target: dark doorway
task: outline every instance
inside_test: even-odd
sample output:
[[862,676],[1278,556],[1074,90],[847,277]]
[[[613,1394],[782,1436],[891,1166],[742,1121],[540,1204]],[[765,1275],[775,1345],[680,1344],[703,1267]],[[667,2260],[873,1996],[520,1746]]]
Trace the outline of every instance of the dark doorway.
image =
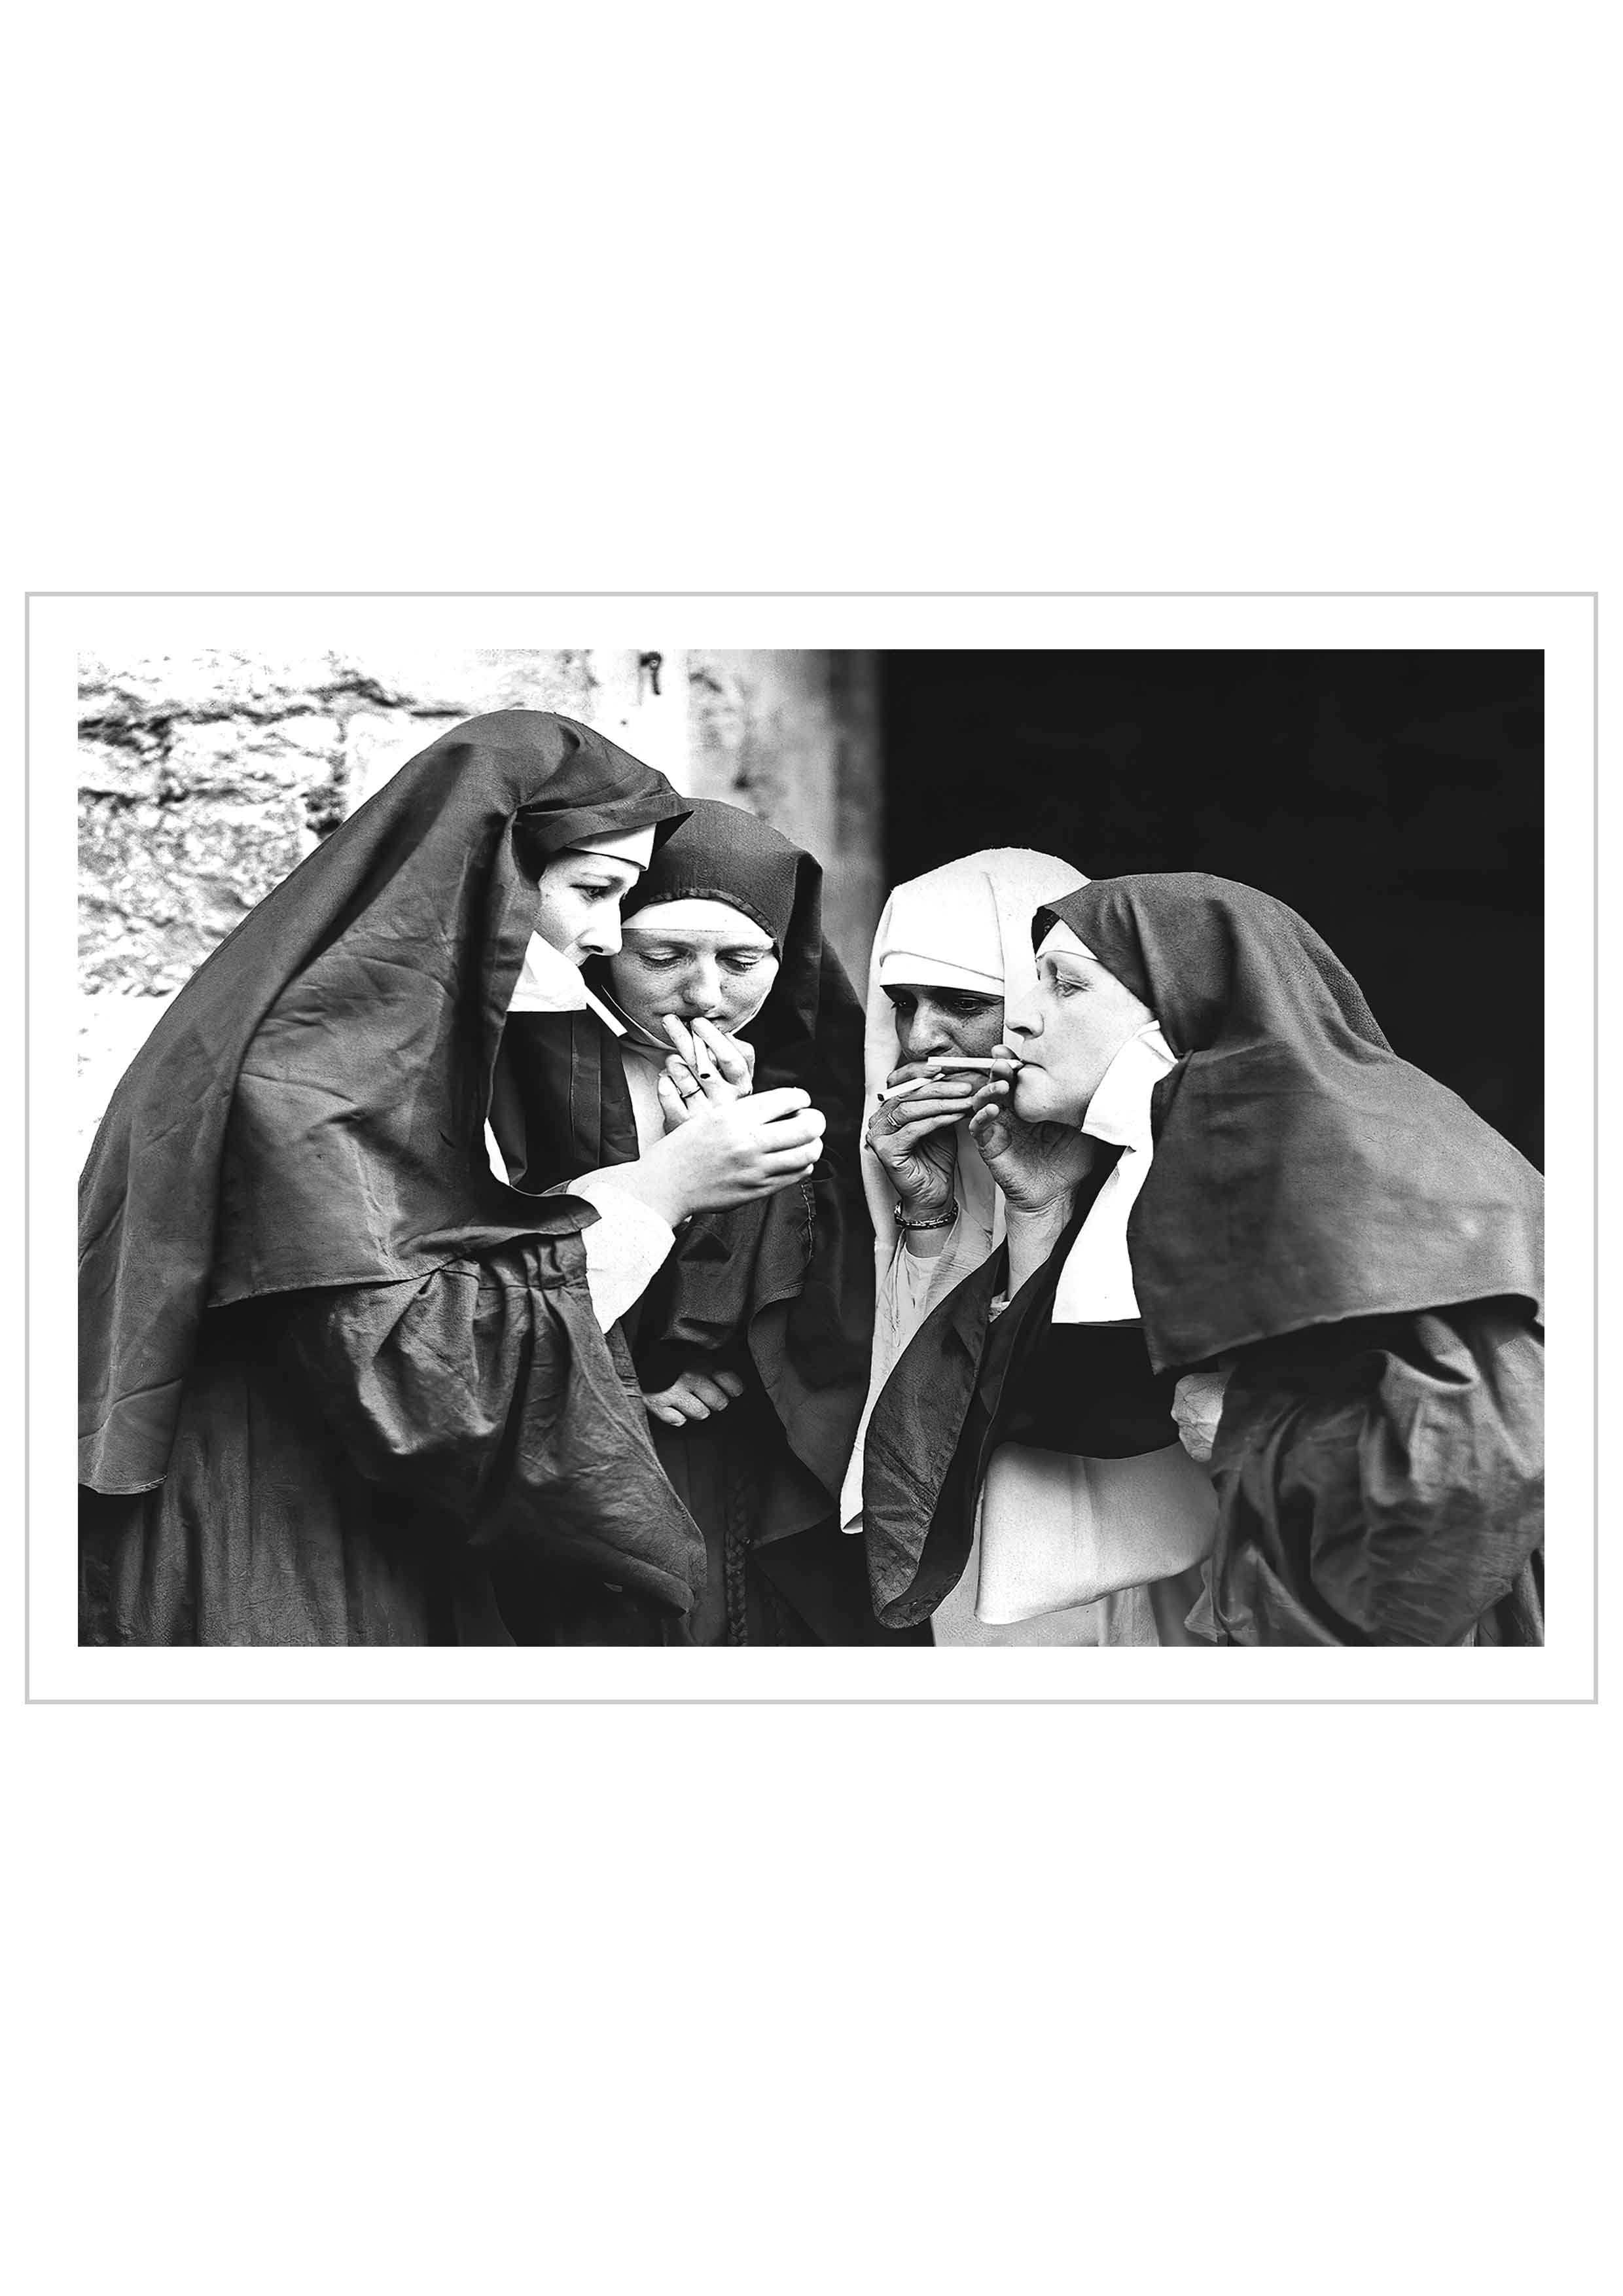
[[1534,1160],[1542,1161],[1543,655],[1537,652],[934,652],[882,656],[889,883],[980,847],[1021,844],[1056,853],[1094,878],[1145,870],[1197,869],[1241,880],[1278,896],[1308,920],[1355,973],[1395,1048],[1450,1086]]

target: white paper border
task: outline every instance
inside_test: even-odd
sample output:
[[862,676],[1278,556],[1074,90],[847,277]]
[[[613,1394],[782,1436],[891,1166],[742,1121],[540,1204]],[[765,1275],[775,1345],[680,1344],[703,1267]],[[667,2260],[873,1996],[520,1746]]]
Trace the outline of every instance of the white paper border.
[[[29,603],[29,1685],[31,1701],[195,1701],[1133,1702],[1585,1701],[1595,1696],[1594,1207],[1595,981],[1594,603],[1589,594],[831,594],[221,595],[43,594]],[[72,1484],[56,1466],[72,1456],[74,1295],[69,1256],[76,1174],[61,1152],[61,1113],[73,1101],[77,656],[220,648],[271,653],[381,645],[473,646],[1209,649],[1542,649],[1545,657],[1549,1333],[1548,1638],[1543,1650],[1116,1651],[1078,1670],[1075,1653],[1053,1650],[102,1650],[77,1644]]]

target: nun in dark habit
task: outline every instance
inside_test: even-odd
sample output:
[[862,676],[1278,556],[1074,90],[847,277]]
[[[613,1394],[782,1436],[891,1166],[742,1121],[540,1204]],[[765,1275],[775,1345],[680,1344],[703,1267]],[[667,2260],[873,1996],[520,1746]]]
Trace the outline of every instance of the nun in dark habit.
[[934,1311],[888,1382],[868,1430],[864,1511],[877,1611],[898,1626],[925,1618],[964,1571],[980,1514],[978,1599],[989,1617],[1019,1617],[1140,1583],[1155,1595],[1159,1641],[1231,1644],[1469,1645],[1543,1641],[1542,1189],[1534,1168],[1456,1096],[1393,1053],[1350,975],[1304,920],[1260,891],[1208,875],[1152,874],[1097,881],[1037,910],[1038,988],[1007,1020],[1004,1070],[980,1093],[971,1127],[1007,1202],[1007,1244]]
[[859,1163],[864,1012],[822,926],[822,868],[816,859],[752,814],[717,801],[690,800],[690,816],[665,842],[624,905],[622,947],[587,976],[627,1027],[621,1043],[642,1152],[702,1111],[798,1086],[827,1119],[821,1157],[812,1172],[778,1193],[694,1218],[626,1323],[662,1465],[706,1538],[706,1587],[688,1626],[697,1643],[867,1644],[894,1640],[874,1620],[859,1543],[841,1537],[836,1517],[839,1489],[864,1402],[873,1323],[873,1255]]
[[619,903],[687,808],[661,777],[586,727],[544,712],[506,711],[455,727],[412,760],[244,919],[168,1009],[116,1091],[81,1179],[81,1640],[104,1644],[537,1644],[678,1641],[704,1580],[704,1540],[658,1464],[636,1377],[616,1324],[692,1214],[797,1185],[816,1161],[823,1123],[798,1089],[707,1111],[642,1155],[613,1029],[584,986],[581,964],[618,947]]

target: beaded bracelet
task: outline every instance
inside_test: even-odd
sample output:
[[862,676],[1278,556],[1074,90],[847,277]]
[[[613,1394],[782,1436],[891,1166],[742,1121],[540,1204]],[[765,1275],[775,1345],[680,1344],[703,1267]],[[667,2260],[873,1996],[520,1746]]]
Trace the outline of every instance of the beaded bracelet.
[[959,1216],[959,1208],[955,1200],[944,1215],[928,1219],[909,1219],[904,1216],[903,1208],[899,1202],[895,1209],[895,1224],[901,1229],[912,1231],[930,1230],[952,1226]]

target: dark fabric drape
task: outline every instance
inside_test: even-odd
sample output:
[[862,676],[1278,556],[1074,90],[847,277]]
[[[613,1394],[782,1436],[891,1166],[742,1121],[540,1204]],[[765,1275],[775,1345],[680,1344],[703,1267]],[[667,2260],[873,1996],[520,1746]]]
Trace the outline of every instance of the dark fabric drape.
[[[745,911],[775,937],[780,970],[761,1011],[740,1032],[756,1049],[755,1090],[799,1086],[827,1119],[822,1155],[809,1180],[732,1211],[697,1216],[645,1295],[636,1321],[635,1357],[648,1384],[660,1384],[683,1365],[742,1348],[771,1403],[790,1448],[834,1506],[865,1397],[873,1320],[873,1249],[860,1171],[863,1011],[838,956],[823,937],[821,864],[758,817],[714,800],[696,800],[626,905],[627,915],[646,911],[658,898],[713,898]],[[803,1502],[758,1526],[758,1537],[805,1527]],[[591,968],[592,980],[608,986],[605,968]]]
[[117,1087],[80,1183],[81,1481],[105,1492],[147,1489],[162,1477],[204,1309],[270,1293],[400,1279],[532,1230],[535,1207],[490,1177],[481,1139],[506,1010],[535,921],[537,876],[547,857],[583,837],[680,819],[685,809],[663,778],[584,726],[544,712],[507,710],[449,731],[403,768],[252,912],[187,984]]
[[[1423,1316],[1360,1319],[1242,1351],[1231,1379],[1210,1467],[1218,1505],[1206,1638],[1242,1645],[1530,1644],[1543,1641],[1542,1346],[1524,1302],[1480,1301]],[[1051,1326],[1053,1297],[1078,1219],[1052,1255],[995,1321],[988,1312],[1005,1277],[1003,1248],[936,1308],[892,1372],[870,1424],[864,1489],[865,1538],[875,1608],[886,1626],[915,1626],[957,1585],[971,1555],[976,1501],[996,1444],[1013,1439],[1100,1456],[1155,1447],[1156,1411],[1168,1431],[1170,1374],[1152,1376],[1136,1327]]]
[[1490,1299],[1416,1316],[1361,1318],[1252,1348],[1240,1355],[1225,1398],[1210,1469],[1220,1505],[1210,1575],[1213,1621],[1222,1640],[1242,1644],[1429,1644],[1542,1642],[1543,1348],[1524,1301]]
[[[593,1311],[580,1231],[597,1216],[583,1201],[532,1190],[609,1157],[625,1089],[617,1053],[593,1015],[520,1016],[510,1044],[504,1029],[547,858],[578,839],[683,816],[668,784],[587,728],[523,710],[471,721],[424,750],[260,905],[184,990],[119,1086],[87,1164],[81,1195],[81,1638],[93,1643],[388,1644],[666,1640],[703,1583],[703,1540],[658,1466],[629,1355]],[[492,1177],[482,1139],[488,1111],[504,1127],[528,1193]]]
[[[1392,1053],[1347,971],[1300,919],[1266,895],[1210,877],[1157,876],[1096,882],[1037,913],[1038,942],[1057,916],[1154,1012],[1178,1062],[1152,1101],[1155,1160],[1128,1219],[1127,1238],[1149,1364],[1167,1390],[1178,1372],[1223,1357],[1230,1374],[1210,1468],[1219,1505],[1206,1633],[1230,1644],[1521,1644],[1542,1639],[1543,1481],[1540,1183],[1529,1166],[1455,1097]],[[990,1446],[1007,1433],[1096,1454],[1096,1415],[1118,1372],[1086,1341],[1048,1329],[1060,1269],[1107,1168],[1094,1167],[1057,1250],[995,1324],[987,1310],[1002,1280],[1002,1254],[939,1304],[896,1366],[869,1425],[864,1506],[876,1604],[887,1620],[925,1615],[963,1573]],[[1075,1429],[1065,1439],[1062,1387],[1070,1369]]]
[[386,1644],[650,1641],[670,1639],[703,1574],[699,1533],[658,1466],[629,1360],[599,1332],[576,1237],[533,1236],[400,1283],[285,1294],[209,1311],[201,1352],[184,1387],[167,1476],[154,1491],[82,1497],[80,1639],[100,1644]]
[[[889,1628],[911,1628],[928,1617],[963,1577],[972,1545],[976,1505],[993,1446],[1001,1439],[1036,1439],[1029,1423],[1014,1437],[1004,1421],[1020,1402],[1043,1416],[1045,1434],[1062,1403],[1047,1382],[1027,1385],[1051,1332],[1052,1309],[1064,1260],[1120,1152],[1098,1158],[1078,1189],[1069,1224],[1056,1247],[995,1319],[988,1311],[1007,1281],[1008,1249],[1004,1243],[932,1309],[891,1371],[870,1419],[865,1450],[863,1488],[864,1534],[874,1611]],[[1119,1364],[1078,1365],[1085,1384],[1071,1404],[1077,1430],[1092,1415],[1091,1433],[1105,1450],[1119,1452],[1113,1429],[1118,1416],[1102,1393],[1088,1391],[1087,1372],[1105,1368],[1111,1383],[1119,1383]],[[1134,1431],[1128,1447],[1137,1447],[1149,1370],[1136,1331],[1124,1343],[1137,1349],[1127,1382]]]
[[774,939],[789,977],[786,1002],[806,1015],[815,982],[816,947],[807,904],[815,894],[820,921],[822,869],[813,857],[752,812],[717,800],[690,798],[687,823],[663,842],[652,865],[621,906],[627,920],[658,903],[690,898],[718,899],[752,918]]
[[[855,1541],[846,1543],[832,1521],[865,1394],[873,1319],[873,1249],[860,1171],[863,1011],[840,963],[822,932],[822,865],[768,824],[735,807],[694,799],[689,818],[665,843],[624,907],[627,916],[648,914],[659,901],[697,897],[725,901],[773,936],[780,970],[759,1013],[739,1032],[756,1048],[755,1090],[801,1086],[827,1119],[822,1156],[810,1178],[745,1207],[695,1217],[644,1295],[635,1317],[634,1356],[645,1387],[662,1387],[683,1367],[732,1368],[746,1382],[746,1395],[712,1423],[653,1431],[658,1453],[705,1530],[709,1562],[700,1631],[736,1638],[741,1627],[769,1639],[864,1642],[877,1638]],[[779,1543],[786,1546],[776,1590],[768,1555]],[[592,967],[593,986],[611,989],[606,967]],[[730,1586],[732,1611],[718,1609]]]
[[1247,886],[1201,874],[1150,874],[1095,881],[1037,912],[1035,939],[1062,919],[1111,972],[1153,1010],[1178,1064],[1157,1086],[1152,1106],[1155,1160],[1127,1224],[1135,1291],[1155,1367],[1191,1367],[1228,1351],[1311,1325],[1515,1295],[1542,1312],[1542,1188],[1534,1168],[1454,1094],[1392,1052],[1350,974],[1307,924],[1283,904]]
[[488,1119],[513,1188],[537,1194],[578,1176],[638,1157],[635,1122],[617,1037],[589,1008],[576,1013],[509,1013],[496,1058]]

